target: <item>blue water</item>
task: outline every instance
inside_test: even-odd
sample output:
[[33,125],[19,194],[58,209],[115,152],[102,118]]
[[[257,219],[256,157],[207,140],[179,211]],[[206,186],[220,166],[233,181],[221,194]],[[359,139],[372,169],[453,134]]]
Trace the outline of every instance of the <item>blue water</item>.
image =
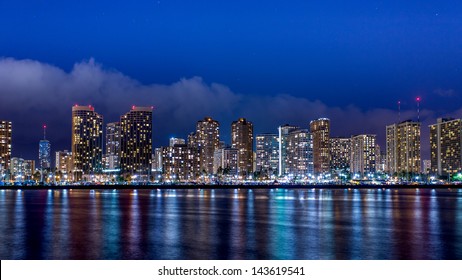
[[290,190],[282,189],[252,190],[194,190],[22,190],[0,190],[0,259],[7,259],[462,259],[462,190],[382,190],[328,190],[318,189]]

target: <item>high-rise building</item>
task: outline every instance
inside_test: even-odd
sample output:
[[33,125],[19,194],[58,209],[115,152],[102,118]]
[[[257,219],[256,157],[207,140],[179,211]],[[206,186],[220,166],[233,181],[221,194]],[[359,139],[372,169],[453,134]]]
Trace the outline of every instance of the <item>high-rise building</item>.
[[185,181],[194,179],[195,177],[193,166],[195,153],[193,149],[184,144],[176,144],[173,146],[165,147],[161,148],[162,152],[162,165],[163,175],[165,180],[178,181]]
[[69,150],[66,150],[62,151],[57,151],[55,155],[55,165],[58,179],[56,180],[61,181],[71,181],[72,179],[72,172],[73,168],[72,163],[72,154]]
[[10,178],[14,181],[18,182],[22,182],[26,179],[25,178],[24,159],[22,158],[13,157],[11,160],[10,169]]
[[75,182],[84,179],[88,180],[93,175],[100,174],[103,168],[102,164],[103,144],[103,117],[96,112],[92,106],[81,106],[75,105],[72,109],[72,146],[73,168],[73,178]]
[[425,174],[430,174],[431,170],[431,160],[423,160],[423,168],[422,173]]
[[351,142],[351,138],[339,137],[331,137],[330,140],[330,153],[331,157],[330,166],[331,170],[339,172],[343,171],[349,173],[350,169]]
[[289,161],[289,159],[287,155],[287,138],[289,135],[289,133],[295,130],[299,129],[299,127],[287,124],[286,124],[279,127],[278,126],[279,138],[278,137],[279,145],[279,157],[278,164],[279,162],[278,171],[278,176],[282,176],[290,173],[287,166]]
[[445,177],[452,176],[453,174],[461,172],[462,164],[462,149],[461,145],[462,141],[462,119],[442,118],[438,118],[437,123],[430,126],[431,169],[431,173],[434,174]]
[[238,149],[238,175],[247,176],[253,173],[253,124],[249,121],[244,118],[241,118],[236,121],[232,122],[231,130],[232,132],[231,136],[232,140],[232,148]]
[[155,148],[154,151],[152,158],[152,172],[162,172],[162,147],[158,148]]
[[194,175],[196,179],[203,174],[201,167],[201,151],[198,140],[197,139],[196,132],[193,132],[188,135],[187,141],[187,145],[193,152],[194,153],[193,162],[192,168],[194,172]]
[[9,121],[4,121],[0,120],[0,181],[3,180],[3,176],[9,168],[11,158],[12,146],[12,123]]
[[313,159],[312,140],[312,136],[308,129],[298,129],[290,132],[289,133],[286,138],[286,156],[287,160],[286,165],[286,174],[296,177],[303,178],[303,177],[307,178],[312,175],[314,175]]
[[24,172],[25,180],[32,180],[34,176],[35,170],[35,160],[24,160]]
[[51,146],[50,142],[46,139],[46,125],[43,126],[44,132],[44,137],[43,139],[39,141],[39,161],[41,170],[47,170],[51,168]]
[[278,134],[273,134],[267,133],[265,134],[260,134],[256,135],[256,172],[269,176],[274,175],[278,175],[279,159],[279,147]]
[[153,107],[137,107],[133,106],[131,111],[121,117],[121,154],[120,161],[121,173],[125,175],[132,175],[140,176],[140,179],[144,180],[148,180],[151,173],[152,163],[152,117]]
[[358,175],[365,176],[373,174],[376,172],[376,135],[368,134],[362,135],[352,136],[351,141],[351,145],[350,170],[353,175]]
[[197,122],[196,130],[195,134],[191,134],[188,138],[188,145],[193,147],[199,154],[200,166],[199,170],[202,175],[213,175],[214,151],[219,148],[220,143],[219,136],[219,122],[214,120],[209,117],[205,117],[204,119]]
[[313,136],[313,150],[314,172],[317,174],[321,174],[330,172],[330,120],[326,118],[319,118],[321,119],[314,120],[310,122],[310,131]]
[[120,171],[120,167],[121,139],[121,129],[120,122],[113,122],[106,125],[106,136],[105,159],[105,167],[106,172],[116,172]]
[[185,139],[172,137],[172,138],[169,139],[169,145],[170,147],[174,147],[176,145],[182,145],[186,144],[186,143]]
[[386,152],[387,172],[391,175],[404,175],[408,176],[412,174],[419,174],[421,171],[421,154],[420,141],[421,123],[408,120],[397,124],[388,125],[386,128]]

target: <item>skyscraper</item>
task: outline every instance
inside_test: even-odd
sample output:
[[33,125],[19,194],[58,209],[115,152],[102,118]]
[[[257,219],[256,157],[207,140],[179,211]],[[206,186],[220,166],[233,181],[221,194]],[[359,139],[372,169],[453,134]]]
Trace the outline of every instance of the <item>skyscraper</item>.
[[283,125],[278,128],[279,136],[279,164],[278,171],[279,171],[278,175],[281,176],[285,175],[289,173],[289,171],[287,166],[289,159],[287,156],[287,138],[290,132],[299,129],[299,127],[290,125],[288,124],[284,124],[286,125]]
[[408,120],[397,124],[388,125],[386,128],[386,142],[387,172],[391,175],[398,175],[400,174],[408,176],[411,174],[419,174],[421,171],[421,160],[420,139],[421,123]]
[[215,150],[219,148],[220,143],[219,136],[219,122],[214,120],[209,117],[205,117],[204,119],[197,122],[196,129],[196,133],[188,138],[188,142],[192,143],[187,145],[192,145],[198,151],[200,160],[200,173],[204,172],[208,175],[213,174],[213,170],[214,154]]
[[12,123],[8,121],[4,121],[0,120],[0,181],[4,179],[2,176],[5,175],[6,172],[9,168],[11,158],[12,146]]
[[350,167],[351,143],[351,138],[337,137],[331,137],[330,140],[330,151],[331,157],[330,166],[331,170],[340,172],[345,171],[349,173]]
[[256,135],[256,172],[258,172],[262,175],[266,175],[269,176],[278,174],[279,160],[279,149],[278,134],[273,134],[267,133],[265,134],[260,134]]
[[330,172],[330,120],[326,118],[321,118],[310,122],[310,131],[313,136],[313,150],[314,172],[317,174],[321,174]]
[[116,172],[120,171],[120,163],[121,143],[120,145],[121,139],[121,129],[120,122],[113,122],[106,125],[106,132],[105,163],[105,167],[106,171]]
[[253,124],[249,121],[244,118],[241,118],[236,121],[232,122],[231,130],[232,132],[232,148],[238,149],[238,175],[247,176],[253,173]]
[[43,126],[44,132],[44,139],[40,140],[39,145],[39,158],[40,168],[42,171],[45,170],[50,169],[51,165],[51,146],[50,142],[46,139],[46,125]]
[[462,171],[462,149],[461,145],[462,141],[462,119],[442,118],[438,118],[436,124],[430,125],[431,167],[431,173],[436,174],[440,176],[447,177]]
[[365,176],[376,172],[376,135],[367,134],[363,135],[352,136],[351,141],[351,158],[350,168],[352,174],[357,175]]
[[298,129],[290,132],[286,138],[287,143],[286,146],[286,150],[287,161],[286,166],[287,174],[301,178],[305,177],[307,178],[314,173],[313,162],[312,137],[308,129]]
[[88,179],[92,175],[99,174],[102,172],[103,136],[103,117],[96,112],[92,106],[81,106],[75,105],[72,109],[72,149],[73,165],[74,181],[79,181],[83,179]]
[[152,117],[153,107],[137,107],[133,106],[131,111],[121,117],[121,157],[120,159],[121,173],[125,175],[137,175],[143,180],[148,180],[151,173],[152,157]]

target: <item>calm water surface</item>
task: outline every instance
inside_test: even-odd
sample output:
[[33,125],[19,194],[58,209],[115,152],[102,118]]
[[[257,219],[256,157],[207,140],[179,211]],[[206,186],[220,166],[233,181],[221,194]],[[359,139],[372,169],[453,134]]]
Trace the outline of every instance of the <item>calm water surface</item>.
[[60,191],[44,190],[0,190],[0,259],[7,259],[462,259],[462,190],[331,190],[313,189],[293,190],[279,189],[257,190],[223,190],[64,190]]

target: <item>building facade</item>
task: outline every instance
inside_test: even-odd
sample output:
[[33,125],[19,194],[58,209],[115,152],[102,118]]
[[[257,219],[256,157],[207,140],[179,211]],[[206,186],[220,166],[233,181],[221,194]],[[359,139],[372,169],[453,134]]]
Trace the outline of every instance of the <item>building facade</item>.
[[421,141],[420,137],[421,133],[421,123],[408,120],[398,124],[394,124],[386,126],[386,159],[387,165],[386,170],[390,175],[409,176],[412,174],[420,174],[421,170]]
[[290,132],[286,138],[287,144],[286,153],[287,157],[286,168],[286,174],[294,177],[295,178],[309,178],[314,175],[313,156],[313,145],[312,136],[308,129],[298,129]]
[[231,132],[232,148],[237,149],[238,151],[238,170],[238,175],[246,177],[247,176],[253,174],[253,124],[249,121],[244,118],[241,118],[236,121],[232,122],[231,128]]
[[48,140],[44,139],[39,141],[39,157],[40,169],[43,170],[47,170],[51,168],[51,144]]
[[10,160],[11,162],[12,144],[12,123],[9,121],[4,121],[0,120],[0,181],[3,179],[2,176],[5,176],[6,171],[9,170]]
[[352,136],[351,141],[351,147],[350,168],[354,179],[356,174],[362,177],[371,175],[376,172],[376,135],[368,134],[362,135]]
[[278,175],[279,159],[279,147],[278,134],[273,134],[267,133],[265,134],[260,134],[256,135],[256,172],[269,177],[273,175]]
[[448,177],[461,171],[462,165],[462,119],[443,118],[439,118],[436,124],[430,125],[431,170],[431,173],[443,177]]
[[114,122],[106,124],[106,133],[105,152],[104,169],[108,172],[119,172],[120,170],[121,137],[121,127],[120,122]]
[[101,174],[103,167],[102,163],[103,147],[103,117],[96,112],[92,106],[77,106],[72,107],[72,146],[73,168],[73,177],[74,181],[87,180],[91,179],[91,176]]
[[338,173],[343,172],[350,173],[350,167],[351,145],[351,138],[339,137],[331,137],[330,140],[330,169]]
[[201,175],[213,175],[214,153],[220,146],[219,122],[209,117],[205,117],[204,119],[197,122],[196,128],[196,132],[190,135],[188,145],[192,146],[199,154],[199,169]]
[[126,177],[129,176],[136,176],[137,180],[148,180],[151,174],[152,162],[152,117],[153,107],[137,107],[133,106],[129,112],[122,116],[120,121],[121,131],[121,136],[120,145],[121,149],[120,158],[120,164],[121,174]]
[[10,172],[10,179],[13,181],[18,182],[22,182],[26,179],[25,176],[25,170],[24,159],[22,158],[13,157],[12,159],[11,157]]
[[322,174],[330,172],[330,120],[326,118],[321,118],[310,122],[310,131],[313,136],[313,150],[314,172],[316,174]]
[[289,159],[287,155],[287,138],[291,132],[296,130],[300,128],[299,127],[287,124],[278,127],[279,138],[278,139],[279,143],[279,147],[278,174],[279,176],[283,176],[290,173],[289,172],[288,167],[288,163]]
[[68,181],[72,181],[72,173],[73,167],[72,156],[72,152],[68,151],[69,150],[65,150],[63,151],[57,151],[55,154],[55,165],[57,177],[57,181],[66,182]]
[[186,181],[195,179],[195,174],[193,166],[194,162],[194,158],[195,154],[193,149],[184,144],[176,144],[173,146],[165,147],[161,148],[162,152],[162,171],[164,180],[171,181]]

